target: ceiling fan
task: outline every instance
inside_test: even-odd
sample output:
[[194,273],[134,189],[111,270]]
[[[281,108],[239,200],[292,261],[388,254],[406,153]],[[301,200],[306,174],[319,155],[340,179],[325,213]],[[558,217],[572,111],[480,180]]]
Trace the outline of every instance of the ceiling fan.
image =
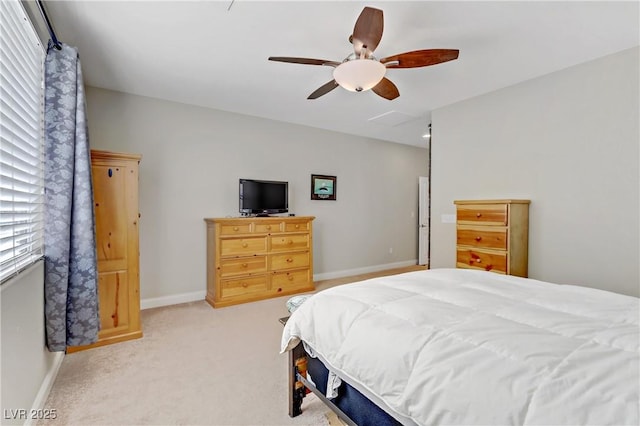
[[399,96],[399,92],[395,84],[385,77],[386,70],[397,68],[413,68],[433,65],[457,59],[460,50],[450,49],[429,49],[412,51],[386,57],[378,60],[373,56],[373,52],[380,42],[383,31],[383,11],[375,8],[365,7],[358,18],[349,40],[353,45],[355,51],[341,62],[319,59],[291,57],[269,57],[268,60],[274,61],[312,65],[320,65],[334,67],[333,79],[310,94],[307,99],[316,99],[339,86],[351,91],[360,92],[371,89],[378,95],[389,100],[393,100]]

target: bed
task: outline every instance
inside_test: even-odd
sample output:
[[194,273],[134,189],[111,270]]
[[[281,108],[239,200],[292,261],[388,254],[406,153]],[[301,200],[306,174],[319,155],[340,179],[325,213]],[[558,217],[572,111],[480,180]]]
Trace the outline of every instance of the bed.
[[[639,298],[578,286],[562,285],[487,272],[463,269],[434,269],[378,278],[328,289],[311,296],[292,313],[283,330],[281,350],[290,354],[289,415],[298,415],[307,388],[323,396],[342,418],[359,426],[389,424],[418,425],[588,425],[639,425],[639,396],[639,319],[640,307]],[[350,399],[358,393],[364,400]]]

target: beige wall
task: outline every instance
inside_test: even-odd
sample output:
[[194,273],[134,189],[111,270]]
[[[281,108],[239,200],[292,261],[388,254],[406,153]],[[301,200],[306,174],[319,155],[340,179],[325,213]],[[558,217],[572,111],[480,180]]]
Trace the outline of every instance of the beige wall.
[[[238,178],[253,178],[289,181],[289,210],[296,215],[316,215],[314,226],[314,274],[322,276],[404,262],[415,263],[417,256],[417,209],[418,177],[428,173],[428,153],[426,149],[349,135],[90,87],[87,91],[88,116],[91,148],[139,153],[144,155],[140,166],[141,254],[141,298],[146,299],[202,291],[206,289],[204,217],[238,216]],[[337,201],[310,201],[310,177],[311,173],[337,175]]]
[[[44,261],[39,261],[0,287],[1,359],[1,385],[0,424],[24,424],[28,417],[29,409],[42,408],[63,357],[65,353],[59,352],[53,353],[48,351],[45,344],[44,309]],[[16,410],[27,410],[21,414]]]
[[455,213],[453,199],[513,198],[531,199],[530,218],[529,277],[561,283],[583,285],[639,296],[639,268],[639,48],[629,50],[436,110],[432,115],[433,130],[432,151],[432,267],[452,267],[455,262],[455,224],[442,223],[441,215]]

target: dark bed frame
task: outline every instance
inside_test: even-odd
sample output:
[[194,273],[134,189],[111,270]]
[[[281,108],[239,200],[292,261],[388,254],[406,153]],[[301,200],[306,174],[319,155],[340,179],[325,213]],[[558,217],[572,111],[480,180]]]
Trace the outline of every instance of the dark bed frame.
[[[301,342],[295,348],[288,352],[288,358],[289,416],[294,417],[302,413],[301,407],[303,400],[307,393],[312,392],[320,399],[345,423],[350,426],[398,426],[402,424],[344,380],[340,386],[337,397],[331,400],[326,397],[326,384],[329,371],[319,359],[310,357],[306,352]],[[316,385],[307,379],[307,372],[311,373],[311,377],[316,381]]]
[[318,397],[344,422],[350,426],[359,426],[354,422],[336,405],[330,400],[311,383],[306,379],[306,367],[308,356],[301,341],[295,348],[288,352],[288,361],[289,407],[289,417],[295,417],[302,414],[301,406],[308,389]]

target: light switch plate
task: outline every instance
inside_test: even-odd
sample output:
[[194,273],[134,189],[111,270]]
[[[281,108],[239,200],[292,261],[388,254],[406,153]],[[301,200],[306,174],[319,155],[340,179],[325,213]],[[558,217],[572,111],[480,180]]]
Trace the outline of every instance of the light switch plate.
[[442,214],[441,217],[441,222],[444,223],[456,223],[456,215],[454,214]]

